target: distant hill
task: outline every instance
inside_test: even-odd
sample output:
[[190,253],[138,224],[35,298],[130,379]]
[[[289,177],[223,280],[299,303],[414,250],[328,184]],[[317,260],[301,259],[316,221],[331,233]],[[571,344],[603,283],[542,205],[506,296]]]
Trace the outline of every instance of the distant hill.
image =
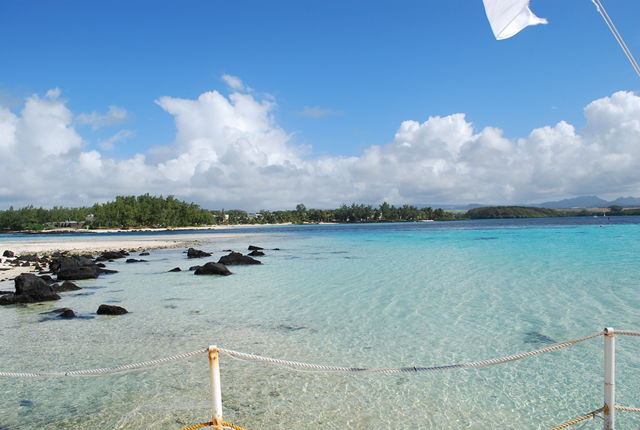
[[610,202],[608,206],[615,205],[621,206],[624,207],[640,207],[640,198],[632,197],[628,196],[630,197],[620,197]]
[[609,202],[596,196],[583,196],[579,197],[541,203],[531,205],[536,207],[557,209],[576,208],[609,207],[612,203]]

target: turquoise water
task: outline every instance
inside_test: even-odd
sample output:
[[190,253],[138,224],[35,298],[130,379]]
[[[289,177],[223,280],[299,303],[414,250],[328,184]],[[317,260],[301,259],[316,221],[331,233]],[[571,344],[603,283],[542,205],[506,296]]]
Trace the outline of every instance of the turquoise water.
[[[640,330],[639,252],[640,226],[637,218],[566,219],[343,226],[317,226],[232,230],[255,233],[255,237],[213,239],[201,248],[213,252],[215,260],[228,248],[244,251],[250,243],[281,251],[268,251],[261,266],[232,267],[233,277],[194,277],[190,272],[166,273],[175,266],[183,268],[210,260],[187,260],[182,249],[152,251],[148,264],[110,263],[120,273],[78,283],[85,288],[77,293],[63,293],[63,299],[54,303],[0,308],[0,371],[70,370],[110,366],[154,359],[203,348],[210,344],[279,358],[345,366],[431,366],[491,358],[542,348],[550,343],[591,334],[605,327]],[[602,406],[602,337],[566,349],[499,366],[425,374],[393,376],[311,373],[238,360],[221,356],[224,418],[249,429],[366,429],[375,427],[425,429],[543,429]],[[146,370],[113,375],[72,378],[0,379],[0,428],[173,429],[209,420],[208,366],[204,355]],[[618,404],[640,407],[640,339],[618,337]],[[67,321],[46,319],[42,312],[68,306],[85,318]],[[102,302],[124,306],[132,313],[117,317],[96,316],[95,311]],[[619,412],[620,429],[639,426],[640,416]],[[600,419],[583,428],[601,428]]]

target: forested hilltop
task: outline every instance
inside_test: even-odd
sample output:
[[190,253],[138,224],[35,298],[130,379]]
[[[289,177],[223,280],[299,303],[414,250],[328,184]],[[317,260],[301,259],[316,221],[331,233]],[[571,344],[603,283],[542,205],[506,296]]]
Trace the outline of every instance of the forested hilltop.
[[263,210],[257,213],[251,213],[241,210],[207,210],[194,203],[187,203],[172,196],[158,197],[147,194],[139,196],[119,196],[113,201],[88,207],[71,208],[57,207],[47,209],[30,206],[18,209],[11,208],[0,211],[0,230],[9,231],[40,230],[67,227],[88,229],[111,228],[125,229],[130,228],[165,228],[233,224],[302,223],[338,222],[343,223],[384,222],[408,222],[412,221],[453,219],[453,215],[440,209],[423,208],[407,205],[397,207],[384,203],[377,207],[361,204],[344,205],[336,209],[308,209],[302,204],[298,204],[294,210],[272,211]]

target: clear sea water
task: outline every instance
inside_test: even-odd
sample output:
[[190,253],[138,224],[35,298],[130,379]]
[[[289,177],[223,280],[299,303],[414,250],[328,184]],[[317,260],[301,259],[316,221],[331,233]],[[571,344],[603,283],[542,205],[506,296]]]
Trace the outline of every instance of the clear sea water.
[[[324,364],[371,367],[441,365],[492,358],[541,348],[550,344],[590,334],[607,327],[640,330],[640,217],[495,220],[409,224],[300,226],[231,230],[256,236],[214,239],[199,248],[215,253],[211,259],[188,260],[182,249],[152,251],[146,264],[109,263],[119,273],[77,283],[84,289],[64,294],[61,301],[0,309],[0,371],[72,370],[112,366],[160,358],[213,345],[280,358]],[[314,373],[221,357],[224,419],[250,429],[409,429],[545,429],[603,405],[603,339],[597,338],[563,350],[498,366],[477,369],[394,376]],[[205,354],[146,370],[91,377],[22,379],[0,378],[0,429],[174,429],[210,420],[210,402],[207,359]],[[617,337],[617,404],[640,407],[640,337]],[[249,243],[280,251],[267,250],[261,266],[232,267],[232,277],[198,277],[189,272],[166,272],[216,259],[228,248],[245,251]],[[101,302],[125,306],[131,313],[116,318],[94,314]],[[73,320],[47,319],[46,311],[67,306],[83,317]],[[637,428],[640,422],[638,414],[618,412],[619,428]],[[602,428],[599,418],[583,428]],[[17,236],[0,236],[1,243]]]

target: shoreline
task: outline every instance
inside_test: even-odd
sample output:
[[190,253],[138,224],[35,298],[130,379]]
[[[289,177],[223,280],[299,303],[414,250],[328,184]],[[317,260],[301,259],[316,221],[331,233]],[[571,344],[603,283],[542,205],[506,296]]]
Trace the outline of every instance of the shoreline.
[[[291,225],[294,223],[289,222],[285,223],[257,224],[233,224],[223,225],[195,226],[168,228],[161,228],[145,227],[125,229],[117,229],[113,228],[107,229],[90,229],[68,228],[59,228],[43,230],[4,231],[0,233],[7,234],[44,235],[84,234],[103,234],[126,233],[138,233],[142,232],[147,233],[184,232],[193,231],[199,231],[222,230],[226,229],[271,227]],[[320,224],[332,224],[330,223],[317,223]]]
[[37,238],[30,240],[16,240],[0,241],[0,290],[6,290],[15,277],[23,273],[37,273],[34,265],[24,266],[14,266],[7,263],[15,258],[1,256],[4,251],[11,251],[17,256],[31,255],[48,256],[57,253],[67,253],[72,255],[93,254],[100,254],[104,252],[125,250],[129,252],[139,252],[149,250],[180,248],[186,248],[200,246],[211,239],[219,239],[254,236],[256,234],[238,233],[223,233],[209,234],[204,233],[195,235],[194,234],[176,235],[169,237],[160,234],[143,237],[128,238],[109,236],[98,238],[71,240],[65,237],[54,236],[49,239]]

